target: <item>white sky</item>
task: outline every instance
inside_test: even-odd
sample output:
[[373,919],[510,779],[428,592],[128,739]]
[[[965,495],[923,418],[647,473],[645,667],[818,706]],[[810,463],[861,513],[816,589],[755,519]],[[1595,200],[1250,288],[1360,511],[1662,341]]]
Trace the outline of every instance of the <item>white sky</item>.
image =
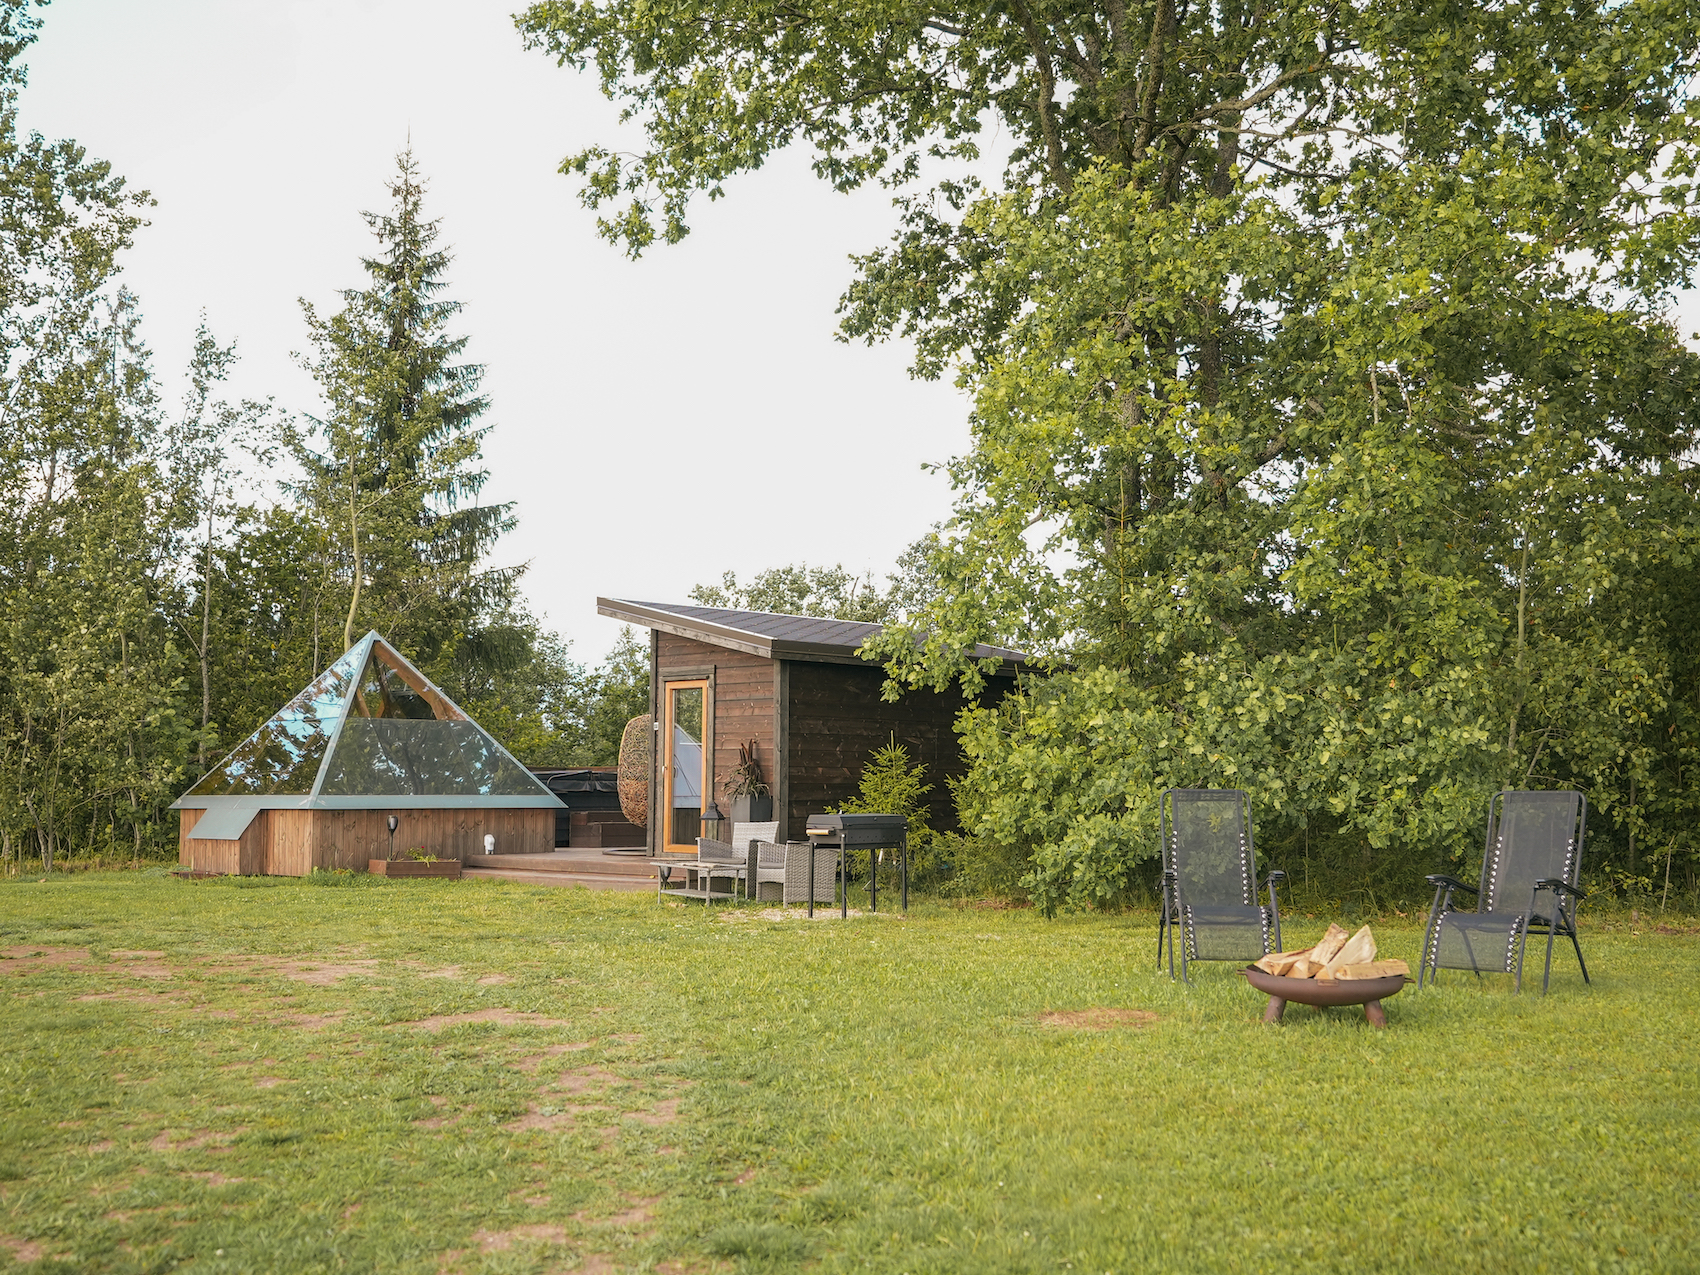
[[[364,282],[356,260],[373,245],[358,212],[385,207],[394,154],[410,139],[430,186],[426,204],[455,254],[448,294],[463,302],[469,358],[487,365],[489,501],[517,501],[520,526],[499,551],[500,562],[530,561],[525,588],[535,610],[573,641],[577,659],[596,661],[619,629],[594,613],[597,594],[683,602],[691,585],[799,560],[883,574],[904,546],[949,512],[948,482],[921,469],[967,449],[966,400],[950,386],[909,380],[907,346],[844,346],[833,339],[835,301],[852,274],[846,255],[884,244],[895,217],[883,192],[839,196],[808,173],[802,152],[785,153],[761,172],[731,181],[725,201],[697,206],[691,237],[633,263],[599,238],[557,162],[588,143],[618,143],[614,109],[585,77],[523,50],[509,15],[521,0],[54,0],[30,63],[20,127],[77,140],[159,201],[124,265],[171,405],[177,403],[198,312],[243,355],[233,392],[312,412],[315,388],[289,357],[306,343],[296,297],[333,309],[337,290]],[[1685,337],[1700,315],[1691,293],[1682,316]]]
[[803,560],[884,574],[902,548],[949,512],[948,482],[920,468],[966,450],[966,399],[951,386],[910,380],[908,347],[845,345],[833,339],[836,299],[853,274],[846,255],[885,243],[895,216],[881,191],[841,197],[810,174],[800,151],[729,185],[727,199],[698,207],[689,239],[633,262],[600,238],[558,161],[587,143],[618,141],[614,108],[586,77],[523,50],[510,16],[518,0],[54,0],[29,63],[19,127],[76,140],[158,201],[123,267],[173,408],[201,308],[218,338],[240,343],[233,395],[274,396],[290,411],[314,411],[315,387],[289,356],[307,343],[296,297],[333,310],[338,289],[363,283],[357,259],[373,245],[359,211],[385,208],[394,154],[410,140],[429,185],[426,206],[455,255],[447,294],[461,301],[469,359],[487,365],[489,501],[516,500],[520,524],[497,558],[531,563],[524,592],[586,662],[601,658],[619,627],[594,613],[598,594],[683,602],[691,585]]

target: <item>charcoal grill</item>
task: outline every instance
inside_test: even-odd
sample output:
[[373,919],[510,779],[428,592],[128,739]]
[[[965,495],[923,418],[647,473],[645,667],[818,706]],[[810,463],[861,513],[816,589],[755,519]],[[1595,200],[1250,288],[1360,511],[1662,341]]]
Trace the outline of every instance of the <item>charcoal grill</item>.
[[[810,842],[810,880],[813,881],[815,852],[822,849],[836,850],[839,856],[839,888],[842,917],[847,918],[847,878],[848,858],[853,853],[867,851],[869,858],[870,911],[877,911],[877,852],[882,849],[896,850],[901,866],[903,911],[907,911],[908,899],[907,853],[907,819],[900,815],[871,813],[845,813],[841,814],[812,814],[806,821],[805,830]],[[811,888],[808,915],[813,915],[813,892]]]

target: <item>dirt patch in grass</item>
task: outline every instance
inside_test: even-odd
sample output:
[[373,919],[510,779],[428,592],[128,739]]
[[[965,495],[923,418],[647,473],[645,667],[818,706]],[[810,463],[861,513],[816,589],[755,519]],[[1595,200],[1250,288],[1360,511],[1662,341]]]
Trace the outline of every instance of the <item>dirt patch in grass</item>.
[[[485,1255],[507,1251],[520,1241],[530,1241],[556,1244],[564,1242],[568,1236],[565,1228],[557,1224],[527,1224],[500,1231],[478,1230],[471,1237],[479,1252]],[[461,1269],[460,1263],[469,1250],[455,1249],[441,1254],[438,1260],[438,1275],[448,1275]]]
[[7,973],[21,975],[41,968],[86,965],[92,963],[87,949],[59,948],[24,945],[0,949],[0,969]]
[[646,1125],[661,1126],[676,1122],[679,1118],[677,1109],[681,1098],[671,1098],[658,1103],[649,1111],[632,1113],[632,1118]]
[[1154,1012],[1129,1008],[1096,1007],[1073,1011],[1055,1011],[1041,1014],[1039,1020],[1043,1025],[1050,1026],[1092,1030],[1106,1030],[1119,1027],[1138,1027],[1157,1020],[1158,1016]]
[[230,1177],[216,1171],[185,1171],[182,1176],[199,1179],[212,1186],[221,1186],[241,1183],[247,1180],[239,1177]]
[[161,962],[166,954],[162,951],[134,950],[114,950],[110,955],[117,961],[122,963],[120,972],[131,977],[160,978],[169,978],[174,976],[175,971]]
[[1664,924],[1660,924],[1655,927],[1655,933],[1672,936],[1687,936],[1700,935],[1700,927],[1677,927]]
[[511,984],[515,980],[509,976],[501,974],[490,974],[479,977],[475,983],[480,986],[493,986]]
[[0,1247],[11,1251],[12,1260],[20,1264],[37,1261],[44,1256],[44,1251],[39,1244],[0,1234]]
[[159,1005],[182,1004],[182,998],[166,994],[136,990],[117,990],[84,995],[73,998],[77,1002],[89,1002],[122,1001],[134,1003]]
[[288,1078],[275,1076],[263,1076],[255,1079],[254,1083],[256,1088],[268,1089],[290,1082]]
[[576,1104],[557,1108],[531,1104],[526,1115],[514,1121],[506,1123],[502,1127],[512,1132],[536,1130],[553,1131],[573,1126],[579,1117],[587,1114],[607,1112],[612,1109],[606,1106],[595,1104]]
[[573,1215],[576,1220],[584,1223],[631,1228],[645,1225],[655,1220],[654,1208],[660,1201],[660,1196],[646,1198],[628,1197],[626,1207],[620,1211],[603,1217],[591,1217],[586,1210]]
[[[820,921],[840,918],[839,909],[822,904],[817,904],[813,918],[808,917],[806,907],[801,906],[768,908],[755,911],[743,911],[727,910],[720,919],[728,922],[806,920]],[[847,916],[852,919],[861,917],[866,914],[860,909],[851,908]],[[875,914],[882,917],[886,914]]]
[[279,1024],[287,1024],[305,1030],[317,1030],[340,1024],[348,1011],[333,1011],[320,1014],[302,1014],[284,1015],[269,1021]]
[[565,1228],[557,1224],[528,1224],[502,1231],[476,1231],[472,1238],[484,1254],[503,1251],[512,1247],[515,1242],[522,1239],[541,1240],[553,1243],[563,1242],[568,1236]]
[[550,1019],[530,1011],[516,1011],[500,1008],[493,1008],[473,1012],[432,1016],[419,1020],[412,1020],[391,1024],[397,1027],[409,1027],[434,1032],[439,1031],[446,1027],[465,1023],[486,1022],[504,1025],[522,1025],[546,1027],[564,1027],[570,1025],[563,1020]]
[[585,1067],[562,1073],[559,1080],[550,1088],[571,1094],[579,1094],[594,1088],[604,1088],[610,1085],[630,1083],[626,1078],[602,1069],[593,1067]]
[[203,1129],[180,1133],[167,1128],[147,1143],[150,1149],[157,1152],[168,1153],[196,1150],[209,1147],[220,1148],[228,1145],[238,1136],[247,1130],[245,1126],[229,1132],[225,1132]]
[[258,970],[280,974],[289,979],[317,986],[333,985],[345,977],[376,977],[379,962],[375,959],[358,959],[340,954],[328,959],[294,958],[278,956],[225,956],[208,960],[202,964],[215,973],[248,973]]
[[593,1041],[562,1043],[549,1046],[540,1052],[517,1060],[513,1065],[515,1069],[524,1072],[535,1072],[549,1059],[565,1053],[584,1050],[593,1047]]

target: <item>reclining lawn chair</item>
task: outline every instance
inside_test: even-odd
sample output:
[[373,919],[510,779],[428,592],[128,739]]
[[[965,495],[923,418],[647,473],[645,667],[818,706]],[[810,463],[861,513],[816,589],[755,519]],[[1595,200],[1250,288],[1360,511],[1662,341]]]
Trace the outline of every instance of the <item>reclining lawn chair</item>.
[[[1174,977],[1175,930],[1181,930],[1181,978],[1188,980],[1187,962],[1203,960],[1253,961],[1281,947],[1277,886],[1285,881],[1285,873],[1272,869],[1261,884],[1256,883],[1253,834],[1247,793],[1233,789],[1169,789],[1160,798],[1160,829],[1163,864],[1163,897],[1157,961],[1161,967],[1164,941],[1168,942],[1170,975]],[[1268,907],[1258,904],[1258,891],[1268,889]]]
[[[1555,936],[1562,934],[1572,941],[1585,982],[1590,982],[1575,928],[1575,904],[1587,896],[1577,887],[1585,832],[1586,802],[1581,793],[1506,791],[1491,800],[1485,852],[1479,888],[1444,874],[1429,875],[1426,880],[1437,888],[1419,968],[1419,989],[1425,978],[1432,985],[1439,968],[1514,974],[1520,992],[1525,938],[1530,931],[1548,935],[1542,990],[1548,989]],[[1474,911],[1458,910],[1453,899],[1457,890],[1477,895]]]

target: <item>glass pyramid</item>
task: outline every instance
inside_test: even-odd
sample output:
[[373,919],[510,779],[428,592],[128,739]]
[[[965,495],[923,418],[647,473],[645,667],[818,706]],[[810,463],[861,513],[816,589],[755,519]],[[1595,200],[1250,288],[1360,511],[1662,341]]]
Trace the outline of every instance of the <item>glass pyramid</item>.
[[186,796],[462,797],[521,796],[554,798],[524,767],[374,631],[356,644],[194,786]]

